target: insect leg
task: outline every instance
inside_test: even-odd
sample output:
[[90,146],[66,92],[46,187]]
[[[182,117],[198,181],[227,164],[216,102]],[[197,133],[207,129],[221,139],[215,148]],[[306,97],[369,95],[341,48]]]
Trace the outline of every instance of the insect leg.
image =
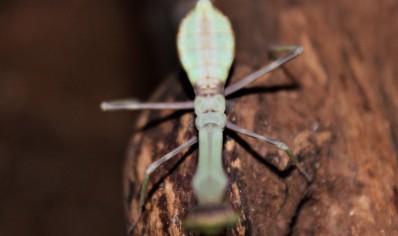
[[145,202],[145,196],[146,194],[149,181],[149,176],[150,178],[151,173],[164,163],[174,157],[185,149],[190,147],[196,143],[197,143],[198,139],[197,136],[193,137],[183,144],[170,152],[163,156],[159,159],[152,163],[147,167],[142,185],[140,196],[138,211],[138,217],[135,223],[133,223],[131,227],[128,230],[129,233],[133,230],[135,226],[138,222],[141,216],[142,210],[144,206]]
[[303,48],[301,46],[295,45],[274,45],[270,47],[270,49],[271,53],[276,52],[288,52],[288,53],[292,51],[297,50],[299,47],[301,51],[300,55],[303,51]]
[[280,141],[272,139],[242,128],[228,121],[227,120],[226,128],[230,129],[242,134],[252,137],[271,144],[278,148],[283,150],[288,156],[290,161],[292,161],[294,164],[305,178],[309,181],[310,183],[312,179],[310,176],[299,163],[298,160],[289,147],[284,143]]
[[101,109],[105,111],[124,110],[133,110],[154,109],[160,110],[163,109],[171,109],[178,110],[193,109],[194,105],[192,101],[183,102],[163,103],[143,103],[136,101],[138,100],[131,99],[129,100],[119,100],[103,102],[101,104]]
[[225,88],[224,93],[225,96],[229,95],[243,88],[254,81],[260,78],[264,75],[272,71],[282,65],[295,58],[301,54],[303,53],[303,48],[300,46],[277,46],[270,49],[275,52],[289,51],[287,54],[274,61],[269,64],[250,74],[237,82],[230,85]]

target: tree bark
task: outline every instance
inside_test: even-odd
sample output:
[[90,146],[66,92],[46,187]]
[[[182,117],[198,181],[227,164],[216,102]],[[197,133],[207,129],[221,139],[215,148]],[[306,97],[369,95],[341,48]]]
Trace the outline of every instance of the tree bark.
[[[398,70],[394,64],[398,58],[398,22],[396,18],[398,2],[390,0],[357,2],[339,0],[321,2],[313,1],[215,1],[216,6],[231,19],[236,35],[236,58],[230,81],[237,81],[245,75],[268,63],[269,44],[298,44],[304,46],[304,55],[293,61],[271,75],[269,80],[262,79],[228,100],[227,116],[229,120],[244,128],[284,141],[298,154],[304,167],[314,178],[309,184],[296,168],[290,168],[285,155],[273,147],[256,140],[226,131],[223,156],[225,169],[230,181],[226,196],[241,217],[236,227],[224,230],[226,235],[398,235],[398,171],[397,167],[398,147]],[[196,134],[193,112],[152,111],[143,113],[130,143],[125,171],[125,199],[129,225],[136,220],[140,186],[146,169],[149,164],[183,143]],[[192,235],[182,228],[182,219],[195,201],[191,188],[191,181],[197,162],[197,151],[195,146],[155,171],[151,179],[143,215],[134,231],[134,235]],[[183,73],[176,73],[162,83],[151,101],[177,101],[193,99],[193,93]]]

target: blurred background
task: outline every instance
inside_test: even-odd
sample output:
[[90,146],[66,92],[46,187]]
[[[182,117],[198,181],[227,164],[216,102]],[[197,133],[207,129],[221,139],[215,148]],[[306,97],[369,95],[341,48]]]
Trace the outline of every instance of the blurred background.
[[130,97],[145,99],[167,75],[179,68],[175,47],[175,34],[177,23],[195,1],[188,1],[177,6],[177,1],[95,0],[71,0],[57,1],[35,0],[1,0],[0,6],[0,235],[125,235],[125,222],[122,195],[122,173],[126,147],[133,128],[136,114],[126,112],[104,113],[99,110],[100,101]]
[[[175,37],[178,23],[197,0],[0,0],[0,236],[17,235],[58,235],[125,235],[125,221],[122,191],[122,171],[127,147],[138,113],[130,112],[103,113],[99,108],[100,101],[132,97],[146,100],[167,76],[181,69],[176,56]],[[267,48],[276,36],[270,35],[265,39],[258,29],[262,29],[266,32],[275,32],[278,10],[289,4],[305,3],[306,11],[312,15],[307,19],[327,19],[328,25],[310,43],[315,43],[314,52],[321,48],[321,58],[330,53],[337,59],[340,51],[351,47],[351,43],[360,38],[360,43],[352,49],[358,53],[354,57],[360,62],[372,72],[361,77],[366,90],[371,95],[388,88],[379,101],[385,102],[384,116],[391,126],[392,141],[397,141],[393,128],[397,126],[394,114],[396,105],[395,89],[396,39],[396,23],[392,20],[397,8],[394,1],[383,1],[382,5],[367,0],[361,6],[345,1],[322,4],[312,0],[296,1],[266,1],[267,14],[261,9],[252,16],[246,8],[257,9],[260,1],[233,1],[234,5],[228,0],[216,2],[231,19],[232,23],[243,21],[234,30],[239,37],[237,59],[245,62],[249,65],[262,65],[260,58],[266,58]],[[325,65],[327,76],[341,76],[337,83],[346,83],[352,76],[349,70],[336,71],[333,65],[341,66],[347,61],[330,61]],[[335,45],[322,45],[322,35],[340,28],[342,22],[343,30],[335,33],[342,39]],[[367,79],[379,82],[373,87],[367,83]],[[306,25],[304,17],[297,25]],[[315,24],[314,31],[324,27]],[[263,56],[257,51],[264,48]],[[351,55],[342,54],[344,60]],[[279,31],[289,33],[287,28]]]

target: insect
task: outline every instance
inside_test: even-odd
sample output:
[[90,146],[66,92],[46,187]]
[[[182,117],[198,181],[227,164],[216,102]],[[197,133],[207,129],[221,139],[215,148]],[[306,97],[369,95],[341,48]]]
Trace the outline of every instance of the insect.
[[184,150],[199,142],[199,158],[197,170],[192,180],[192,188],[198,204],[190,210],[184,221],[184,227],[192,231],[208,234],[217,232],[236,223],[239,217],[228,203],[224,201],[228,180],[222,165],[223,130],[226,128],[268,143],[284,151],[306,179],[310,181],[311,177],[301,166],[290,148],[284,143],[239,127],[227,120],[225,113],[226,105],[225,97],[237,91],[287,62],[295,58],[303,52],[302,46],[282,46],[273,48],[274,51],[284,51],[288,54],[240,80],[224,88],[234,57],[235,41],[230,20],[214,7],[210,0],[198,0],[196,6],[181,22],[177,37],[178,52],[181,63],[186,72],[195,92],[195,101],[166,103],[142,103],[126,100],[103,102],[101,106],[103,110],[173,109],[178,110],[194,109],[196,116],[195,125],[198,130],[198,137],[193,137],[183,144],[149,165],[146,171],[142,185],[138,212],[140,217],[144,204],[150,175],[157,168]]

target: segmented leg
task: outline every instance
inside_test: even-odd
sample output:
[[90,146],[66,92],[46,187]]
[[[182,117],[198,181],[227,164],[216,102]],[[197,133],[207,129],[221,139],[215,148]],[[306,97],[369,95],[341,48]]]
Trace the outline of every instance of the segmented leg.
[[185,110],[194,108],[194,105],[192,101],[183,102],[163,103],[143,103],[136,101],[138,100],[131,99],[129,100],[119,100],[104,102],[101,103],[101,109],[105,111],[124,110],[133,110],[154,109],[159,110],[164,109]]
[[286,55],[276,60],[254,72],[242,79],[237,82],[230,85],[225,88],[224,93],[225,96],[229,95],[243,88],[249,84],[256,80],[275,69],[291,60],[303,53],[303,48],[300,46],[276,46],[271,48],[271,51],[278,52],[289,51]]
[[132,224],[132,225],[128,230],[129,233],[133,230],[135,226],[138,222],[141,216],[142,210],[145,203],[145,196],[147,191],[147,187],[149,182],[149,178],[152,172],[155,170],[164,163],[174,157],[185,149],[186,149],[197,143],[198,139],[197,136],[193,137],[183,144],[170,152],[163,156],[159,159],[152,163],[147,167],[142,185],[140,196],[138,212],[138,216],[136,222]]
[[310,176],[299,163],[296,157],[288,146],[284,143],[277,140],[272,139],[268,137],[260,135],[251,131],[242,128],[228,121],[227,120],[226,128],[230,129],[242,134],[264,141],[273,145],[278,148],[283,150],[288,156],[290,161],[292,161],[294,164],[305,178],[306,178],[310,183],[312,179]]

